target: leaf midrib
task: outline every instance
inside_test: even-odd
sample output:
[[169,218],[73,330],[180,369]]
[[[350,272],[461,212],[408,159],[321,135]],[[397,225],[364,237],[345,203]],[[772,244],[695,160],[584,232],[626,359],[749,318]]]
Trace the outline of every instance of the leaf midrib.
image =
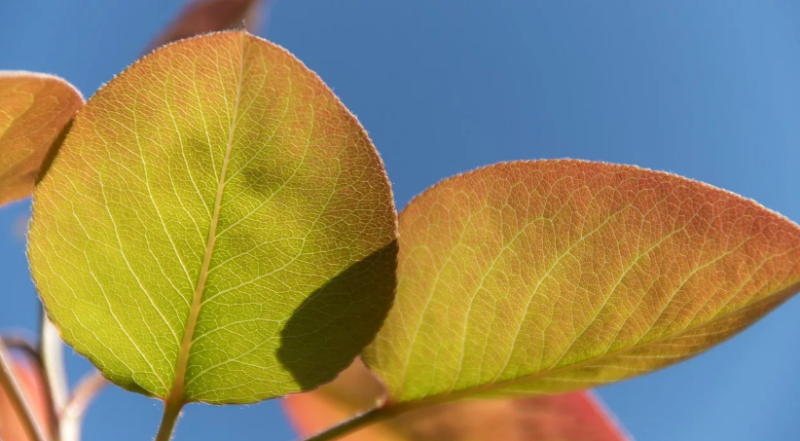
[[211,260],[217,236],[217,230],[221,208],[221,203],[226,181],[226,177],[236,128],[238,122],[244,74],[245,50],[247,39],[246,32],[241,32],[241,50],[237,86],[230,131],[224,156],[218,183],[214,206],[210,223],[209,232],[203,259],[194,292],[186,324],[186,328],[180,345],[173,383],[166,399],[167,403],[180,406],[186,403],[185,395],[186,371],[199,315],[202,305],[202,298],[207,280]]

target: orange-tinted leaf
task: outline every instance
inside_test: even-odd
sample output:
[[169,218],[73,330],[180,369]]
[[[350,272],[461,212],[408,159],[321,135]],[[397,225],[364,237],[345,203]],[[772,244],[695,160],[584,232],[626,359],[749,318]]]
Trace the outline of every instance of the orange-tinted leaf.
[[[623,441],[627,438],[590,392],[575,392],[570,394],[518,399],[464,401],[415,410],[388,422],[373,425],[344,437],[342,441],[603,441]],[[383,386],[358,360],[334,381],[313,392],[288,396],[284,402],[284,408],[298,432],[303,436],[310,436],[375,406],[385,394]]]
[[497,164],[442,181],[411,202],[400,215],[401,244],[396,302],[376,340],[365,352],[365,360],[386,383],[392,400],[438,402],[466,396],[518,396],[568,392],[635,376],[684,360],[739,332],[793,295],[800,285],[800,229],[796,224],[743,197],[677,176],[628,166],[568,160],[548,160]]
[[0,72],[0,204],[4,204],[30,195],[44,158],[58,136],[84,102],[80,93],[67,82],[57,77],[42,74],[25,72]]
[[[49,412],[45,386],[41,370],[37,364],[20,356],[15,359],[13,369],[20,387],[32,410],[35,417],[48,435],[52,435],[53,427]],[[4,390],[0,387],[0,440],[9,441],[26,441],[30,440],[23,427]]]
[[205,33],[240,28],[244,25],[251,31],[258,27],[258,13],[261,0],[196,0],[188,3],[180,12],[177,18],[165,28],[161,35],[150,45],[151,49],[182,39]]

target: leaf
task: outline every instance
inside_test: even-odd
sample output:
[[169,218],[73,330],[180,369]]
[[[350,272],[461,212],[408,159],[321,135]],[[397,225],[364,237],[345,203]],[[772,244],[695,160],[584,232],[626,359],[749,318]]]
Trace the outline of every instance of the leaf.
[[81,111],[50,171],[35,191],[29,250],[33,276],[48,312],[66,342],[91,359],[110,380],[129,389],[176,402],[246,403],[308,389],[335,378],[376,334],[394,296],[396,257],[396,220],[390,187],[379,157],[362,127],[321,80],[286,51],[246,32],[226,32],[184,40],[161,49],[131,66],[97,93]]
[[[19,355],[14,359],[13,368],[18,383],[33,412],[34,417],[50,437],[53,431],[53,426],[48,409],[47,395],[46,388],[41,370],[34,361],[23,355]],[[30,440],[17,414],[4,390],[0,387],[0,440],[15,441],[26,441]]]
[[[345,437],[340,441],[614,441],[626,441],[627,437],[597,399],[590,392],[574,392],[569,394],[517,399],[464,401],[419,409],[383,423],[372,425]],[[284,409],[295,427],[302,436],[311,436],[355,415],[372,408],[385,397],[386,389],[358,360],[334,380],[315,391],[288,396],[283,402]]]
[[445,180],[413,200],[399,216],[402,235],[396,302],[375,342],[366,349],[365,361],[387,384],[392,400],[439,402],[471,395],[502,396],[568,392],[635,376],[684,360],[740,331],[789,298],[800,288],[800,227],[745,198],[685,178],[635,167],[567,160],[501,163]]
[[194,0],[186,4],[173,22],[169,24],[150,46],[151,50],[169,43],[204,33],[242,28],[245,23],[250,31],[258,27],[259,18],[258,13],[262,0]]
[[83,103],[82,95],[65,80],[54,76],[28,72],[0,71],[0,204],[4,204],[24,198],[30,195],[45,157],[62,131]]

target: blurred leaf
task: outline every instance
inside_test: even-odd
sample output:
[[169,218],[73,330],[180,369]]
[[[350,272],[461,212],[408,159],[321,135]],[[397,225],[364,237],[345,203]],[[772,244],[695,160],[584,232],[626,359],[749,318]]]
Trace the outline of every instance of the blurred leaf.
[[396,220],[390,187],[380,159],[363,128],[320,79],[285,50],[245,32],[225,32],[189,39],[163,48],[137,62],[98,92],[79,114],[52,167],[35,192],[29,251],[33,276],[49,314],[67,343],[91,359],[110,380],[129,389],[179,402],[247,403],[312,388],[336,377],[375,335],[394,297],[396,257]]
[[401,251],[399,256],[397,299],[382,330],[365,354],[366,363],[386,381],[392,400],[438,402],[466,396],[519,396],[568,392],[632,377],[684,360],[740,331],[796,293],[800,282],[800,227],[743,197],[674,175],[625,166],[567,160],[501,163],[445,180],[413,200],[400,215]]
[[78,109],[82,106],[83,100],[79,92],[65,80],[53,76],[37,73],[0,71],[0,205],[24,198],[30,195],[43,161],[54,142]]
[[[419,409],[383,423],[373,425],[344,437],[341,441],[603,441],[624,441],[628,438],[590,392],[574,392],[569,394],[517,399],[487,400],[470,400]],[[283,403],[285,410],[301,436],[311,436],[355,415],[373,408],[385,395],[385,388],[358,360],[334,381],[312,392],[287,396]]]
[[234,29],[239,29],[244,26],[252,32],[259,27],[259,13],[261,0],[194,0],[185,5],[176,19],[167,26],[161,34],[150,46],[150,50],[172,42],[204,33]]
[[[48,436],[52,436],[53,430],[53,425],[48,408],[46,389],[41,370],[37,363],[24,355],[18,354],[14,359],[13,370],[22,392],[29,403],[35,417]],[[4,389],[0,388],[0,440],[11,441],[31,441],[26,432]]]

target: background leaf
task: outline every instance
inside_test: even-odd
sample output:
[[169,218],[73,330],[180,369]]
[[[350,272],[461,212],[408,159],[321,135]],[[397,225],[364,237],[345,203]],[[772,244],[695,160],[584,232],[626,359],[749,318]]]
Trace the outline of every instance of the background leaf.
[[500,396],[565,392],[628,378],[683,360],[738,332],[796,293],[800,279],[800,229],[793,223],[751,201],[707,185],[672,175],[626,166],[566,160],[500,163],[443,181],[412,201],[400,216],[402,243],[399,259],[397,300],[377,339],[366,351],[366,361],[387,383],[392,398],[401,402],[429,398],[434,401],[474,394]]
[[238,29],[244,27],[253,32],[259,25],[259,11],[263,0],[194,0],[185,5],[173,22],[169,24],[150,46],[150,50],[175,41],[200,34],[231,29]]
[[58,77],[37,73],[0,71],[0,204],[11,202],[30,195],[46,154],[64,128],[84,102],[80,93],[66,81]]
[[[342,441],[611,441],[624,441],[628,438],[591,392],[575,392],[568,394],[531,398],[496,400],[472,400],[446,404],[413,411],[389,421],[369,426],[343,438]],[[312,392],[288,396],[283,402],[285,410],[301,436],[310,436],[373,407],[385,397],[386,389],[358,360],[333,381]]]
[[310,388],[335,378],[375,335],[393,298],[396,260],[396,222],[390,187],[380,160],[364,130],[321,80],[285,50],[244,32],[226,32],[184,40],[161,49],[134,64],[97,93],[80,112],[51,170],[36,189],[29,247],[32,272],[48,312],[67,342],[92,360],[110,380],[129,389],[164,398],[217,403],[252,402]]
[[[36,362],[24,354],[15,354],[13,369],[18,383],[25,398],[28,402],[34,415],[46,434],[53,436],[53,425],[48,408],[47,393],[42,371]],[[0,439],[8,441],[26,441],[30,440],[5,391],[0,387]]]

